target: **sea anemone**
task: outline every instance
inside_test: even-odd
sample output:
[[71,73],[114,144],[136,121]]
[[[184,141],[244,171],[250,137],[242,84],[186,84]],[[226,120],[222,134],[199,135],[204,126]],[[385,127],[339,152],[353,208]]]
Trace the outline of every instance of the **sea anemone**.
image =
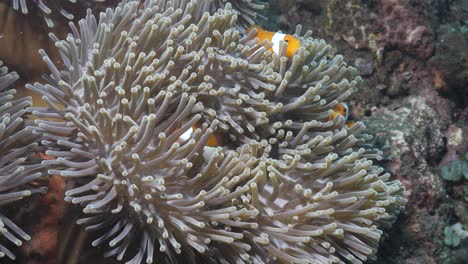
[[269,4],[265,2],[260,0],[208,0],[204,3],[209,7],[207,11],[214,12],[219,8],[224,9],[228,3],[230,4],[235,12],[237,13],[238,17],[236,24],[239,30],[243,31],[252,25],[258,24],[260,20],[266,21],[266,19],[261,13],[261,11],[265,10],[268,5]]
[[[98,20],[90,13],[76,25],[71,26],[72,33],[63,41],[51,34],[62,57],[63,66],[58,68],[44,51],[40,52],[51,72],[46,84],[35,83],[26,87],[42,95],[49,108],[29,108],[37,117],[35,131],[43,136],[47,154],[56,158],[43,162],[51,174],[57,174],[67,178],[72,186],[66,193],[66,201],[83,206],[83,217],[77,222],[102,235],[92,242],[95,247],[107,242],[111,248],[105,255],[124,259],[128,250],[135,253],[130,263],[151,263],[157,258],[166,263],[200,261],[222,263],[266,263],[277,260],[287,263],[342,262],[360,263],[375,254],[382,231],[378,228],[390,221],[406,201],[401,197],[403,188],[371,160],[380,158],[381,153],[366,143],[371,137],[362,133],[365,127],[360,121],[348,129],[341,115],[330,121],[331,109],[354,93],[361,81],[354,68],[347,65],[341,56],[334,56],[324,41],[296,34],[303,44],[292,58],[284,57],[286,44],[281,42],[278,55],[267,51],[271,43],[259,43],[254,36],[255,31],[244,36],[235,27],[237,14],[229,4],[213,13],[203,13],[206,1],[148,1],[140,9],[137,1],[126,2],[101,14]],[[207,146],[208,138],[214,134],[226,135],[226,141],[217,146]]]
[[[0,58],[21,75],[21,82],[26,82],[36,80],[47,70],[40,57],[37,51],[40,49],[46,50],[53,60],[59,60],[58,53],[53,43],[48,36],[49,32],[54,32],[57,36],[65,37],[69,30],[68,24],[72,18],[80,18],[84,16],[87,8],[92,8],[93,12],[96,14],[108,7],[116,5],[116,0],[76,0],[72,1],[66,0],[6,0],[0,2],[0,17],[1,21],[0,25],[1,39]],[[42,11],[46,9],[48,13]],[[27,11],[27,15],[22,13]]]
[[[21,240],[28,240],[31,238],[14,223],[6,217],[5,206],[32,195],[34,193],[44,193],[46,189],[34,186],[31,183],[42,176],[40,162],[34,162],[33,156],[38,149],[37,136],[32,133],[32,129],[26,125],[23,119],[26,112],[25,109],[31,105],[31,98],[27,98],[13,99],[17,90],[9,89],[12,83],[19,78],[15,72],[8,73],[8,69],[1,64],[3,64],[0,60],[0,151],[2,155],[0,158],[0,205],[2,210],[0,213],[0,238],[5,238],[10,242],[18,246],[23,245]],[[7,256],[12,259],[15,259],[15,255],[9,250],[4,245],[0,244],[0,257]]]
[[48,27],[50,28],[54,27],[54,21],[53,16],[57,17],[59,14],[63,17],[68,20],[74,20],[74,12],[66,7],[70,5],[78,2],[84,6],[90,6],[94,2],[104,2],[107,0],[11,0],[11,3],[14,10],[21,11],[21,13],[26,14],[31,13],[31,11],[36,12],[41,14]]
[[63,2],[76,3],[76,0],[71,0],[55,1],[57,0],[49,1],[38,0],[28,1],[33,3],[35,7],[31,7],[31,3],[30,3],[28,8],[28,3],[24,0],[12,0],[12,5],[14,10],[20,10],[24,14],[28,14],[31,8],[37,9],[42,15],[48,27],[53,27],[54,25],[53,21],[51,17],[53,15],[53,11],[60,14],[68,20],[71,20],[75,17],[63,7]]
[[[285,44],[281,44],[279,55],[267,51],[271,44],[259,43],[249,34],[241,40],[237,50],[229,53],[235,58],[225,59],[233,64],[247,64],[251,66],[250,71],[240,71],[238,78],[232,77],[237,68],[224,64],[224,70],[217,70],[212,74],[214,87],[222,87],[223,95],[217,97],[217,103],[221,106],[215,118],[222,124],[225,116],[237,116],[224,123],[231,126],[227,131],[232,142],[244,144],[257,140],[264,150],[253,172],[256,177],[250,181],[251,196],[243,198],[260,211],[257,218],[258,228],[243,231],[244,235],[255,241],[249,256],[259,262],[278,259],[285,263],[336,262],[346,260],[352,263],[360,263],[375,255],[382,232],[379,228],[391,224],[407,200],[403,198],[403,188],[399,181],[390,181],[390,175],[372,161],[381,159],[382,153],[368,143],[372,136],[363,133],[365,127],[360,121],[349,128],[340,114],[334,120],[329,119],[337,103],[347,100],[357,89],[362,80],[356,73],[356,69],[347,65],[342,56],[331,54],[331,47],[322,40],[309,38],[310,31],[301,36],[299,27],[295,35],[301,42],[301,46],[292,58],[285,57]],[[262,76],[254,82],[245,77],[259,71],[253,70],[261,64]],[[241,112],[245,115],[232,114]]]
[[[239,227],[257,226],[252,222],[257,210],[232,205],[231,201],[239,197],[250,189],[246,186],[239,186],[249,174],[249,163],[248,147],[223,153],[218,149],[204,148],[208,136],[215,131],[219,122],[214,119],[212,123],[201,122],[205,109],[195,96],[209,94],[209,88],[204,87],[203,74],[199,77],[193,75],[193,71],[202,71],[205,50],[216,46],[208,41],[210,37],[215,40],[220,33],[232,27],[234,13],[230,10],[222,10],[214,15],[196,14],[198,3],[181,2],[179,6],[165,5],[154,0],[138,12],[138,2],[131,2],[101,14],[99,22],[90,14],[78,24],[80,29],[74,28],[66,41],[57,41],[63,60],[70,72],[59,71],[44,53],[44,59],[53,72],[47,84],[28,85],[28,88],[43,95],[50,108],[30,108],[39,118],[55,118],[62,121],[37,120],[37,131],[45,136],[43,143],[48,149],[46,154],[58,158],[43,163],[51,168],[48,173],[65,176],[78,186],[66,192],[68,201],[85,206],[83,212],[89,216],[78,221],[90,230],[109,229],[104,235],[93,242],[96,247],[108,239],[112,249],[105,256],[117,255],[122,260],[128,246],[136,239],[140,239],[141,247],[132,260],[139,264],[145,255],[148,263],[152,263],[154,251],[162,252],[170,260],[183,249],[204,252],[211,246],[219,244],[245,251],[247,244],[234,241],[242,238]],[[184,131],[200,123],[202,128],[196,129],[190,139],[185,141],[180,139]]]
[[[260,14],[259,12],[265,9],[268,4],[259,0],[208,0],[204,3],[206,11],[214,12],[219,8],[224,9],[227,3],[231,4],[233,8],[239,16],[238,25],[241,29],[245,29],[252,25],[258,23],[258,20],[265,20],[265,17]],[[34,7],[31,7],[31,3],[29,3],[25,0],[11,0],[12,5],[14,10],[19,10],[24,14],[28,14],[31,8],[36,9],[41,12],[45,21],[49,27],[54,27],[53,19],[51,17],[54,13],[59,13],[68,20],[72,20],[74,17],[73,13],[68,11],[64,6],[68,3],[76,4],[79,1],[88,5],[92,2],[104,2],[107,0],[65,0],[61,1],[53,0],[32,0]],[[125,0],[124,2],[133,0]]]

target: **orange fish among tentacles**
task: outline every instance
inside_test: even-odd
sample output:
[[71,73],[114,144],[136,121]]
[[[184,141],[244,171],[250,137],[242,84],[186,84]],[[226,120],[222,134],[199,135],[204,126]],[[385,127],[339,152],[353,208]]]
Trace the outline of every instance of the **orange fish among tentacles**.
[[[207,141],[205,145],[205,146],[209,147],[213,147],[215,148],[223,145],[223,140],[221,136],[219,134],[215,133],[211,133],[208,137]],[[182,141],[187,141],[195,131],[198,128],[202,128],[200,127],[202,126],[197,124],[186,130],[179,138]]]
[[340,103],[339,103],[335,106],[333,114],[329,117],[329,119],[330,121],[334,119],[339,115],[343,116],[345,118],[345,122],[348,127],[352,127],[355,123],[354,121],[350,120],[350,108],[348,104],[344,102]]
[[[224,145],[224,141],[222,137],[219,133],[211,133],[208,137],[202,152],[202,156],[206,163],[207,162],[208,162],[216,151],[217,147],[221,147]],[[184,132],[179,138],[178,142],[185,142],[190,139],[197,128],[201,128],[201,124],[196,124],[191,127]]]
[[277,32],[267,31],[256,25],[253,25],[247,29],[247,33],[250,33],[255,28],[257,32],[255,36],[261,42],[266,40],[272,43],[273,45],[269,50],[274,53],[279,54],[280,45],[280,41],[284,41],[287,43],[286,56],[290,59],[300,47],[302,43],[298,39],[293,36],[289,34],[285,34]]

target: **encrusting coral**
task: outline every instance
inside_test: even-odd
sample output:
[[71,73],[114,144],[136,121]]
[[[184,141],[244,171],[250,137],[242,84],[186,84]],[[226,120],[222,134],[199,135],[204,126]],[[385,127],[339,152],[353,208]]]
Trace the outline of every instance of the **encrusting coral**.
[[[59,69],[42,50],[41,55],[51,71],[47,84],[35,83],[26,87],[42,95],[49,108],[30,107],[30,111],[37,116],[35,133],[43,135],[46,154],[56,158],[42,163],[49,168],[49,173],[63,176],[74,186],[66,192],[66,201],[83,206],[83,217],[77,222],[102,235],[94,239],[93,246],[108,244],[110,249],[105,255],[125,259],[132,263],[174,262],[265,263],[276,261],[287,263],[361,263],[375,254],[382,231],[378,228],[389,222],[404,204],[403,187],[372,161],[380,158],[381,153],[366,143],[371,137],[363,133],[364,126],[360,121],[348,129],[340,115],[330,121],[330,115],[337,104],[349,98],[361,81],[353,67],[347,66],[342,57],[333,55],[325,42],[297,33],[301,46],[292,58],[285,57],[286,43],[281,41],[278,55],[269,51],[271,44],[254,39],[255,30],[244,36],[235,27],[238,14],[229,4],[213,13],[204,12],[207,2],[192,0],[173,1],[149,0],[140,8],[138,1],[129,1],[105,12],[97,19],[90,13],[76,25],[71,24],[71,33],[64,41],[52,35],[64,63]],[[215,147],[208,146],[207,141],[211,134],[224,134],[226,141]],[[187,139],[183,136],[187,130],[193,131]]]
[[[35,161],[33,156],[38,149],[37,135],[34,135],[23,119],[26,112],[25,109],[31,105],[31,98],[25,98],[15,99],[14,97],[16,90],[10,88],[14,81],[18,79],[18,75],[14,72],[9,73],[7,67],[6,68],[0,60],[0,151],[2,155],[0,159],[0,238],[18,246],[22,246],[22,240],[28,240],[31,238],[6,216],[5,207],[7,205],[36,193],[43,193],[47,190],[31,183],[42,176],[42,167],[39,160]],[[0,257],[6,256],[15,260],[15,255],[2,243],[0,246]]]

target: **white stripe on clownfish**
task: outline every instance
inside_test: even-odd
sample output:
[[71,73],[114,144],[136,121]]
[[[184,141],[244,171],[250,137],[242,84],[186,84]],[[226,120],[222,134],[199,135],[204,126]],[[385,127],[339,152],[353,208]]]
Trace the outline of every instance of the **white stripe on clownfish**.
[[272,39],[271,42],[273,43],[273,47],[272,48],[274,52],[278,54],[280,51],[280,41],[284,41],[286,34],[280,33],[278,32],[274,34]]
[[349,118],[350,113],[350,109],[348,103],[344,102],[340,103],[344,106],[345,110],[345,114],[344,119],[345,117],[345,122],[347,122]]
[[183,142],[187,141],[191,136],[194,132],[193,126],[188,129],[179,137],[179,141],[180,140]]
[[254,25],[247,29],[247,35],[254,30],[256,31],[255,36],[260,42],[267,41],[272,43],[273,45],[269,50],[274,53],[279,54],[280,50],[280,42],[283,41],[286,43],[285,57],[291,58],[299,48],[300,48],[301,44],[300,40],[289,34],[286,34],[264,30],[260,26]]
[[329,119],[330,121],[334,119],[339,115],[343,116],[344,120],[345,123],[347,127],[351,127],[356,123],[352,120],[351,113],[351,109],[348,103],[344,102],[341,102],[336,105],[333,110],[334,112],[330,115]]
[[[222,138],[215,134],[213,133],[209,135],[205,146],[203,147],[202,156],[205,162],[208,162],[216,151],[217,148],[222,146]],[[178,143],[182,144],[189,140],[195,132],[195,130],[199,127],[195,126],[191,126],[193,127],[188,128],[183,134],[179,136]]]

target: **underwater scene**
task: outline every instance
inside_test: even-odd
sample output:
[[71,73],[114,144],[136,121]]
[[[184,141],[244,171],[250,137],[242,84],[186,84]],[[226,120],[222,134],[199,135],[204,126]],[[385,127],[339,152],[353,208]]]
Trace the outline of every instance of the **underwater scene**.
[[244,264],[468,264],[468,0],[0,0],[0,264],[202,264],[207,263]]

